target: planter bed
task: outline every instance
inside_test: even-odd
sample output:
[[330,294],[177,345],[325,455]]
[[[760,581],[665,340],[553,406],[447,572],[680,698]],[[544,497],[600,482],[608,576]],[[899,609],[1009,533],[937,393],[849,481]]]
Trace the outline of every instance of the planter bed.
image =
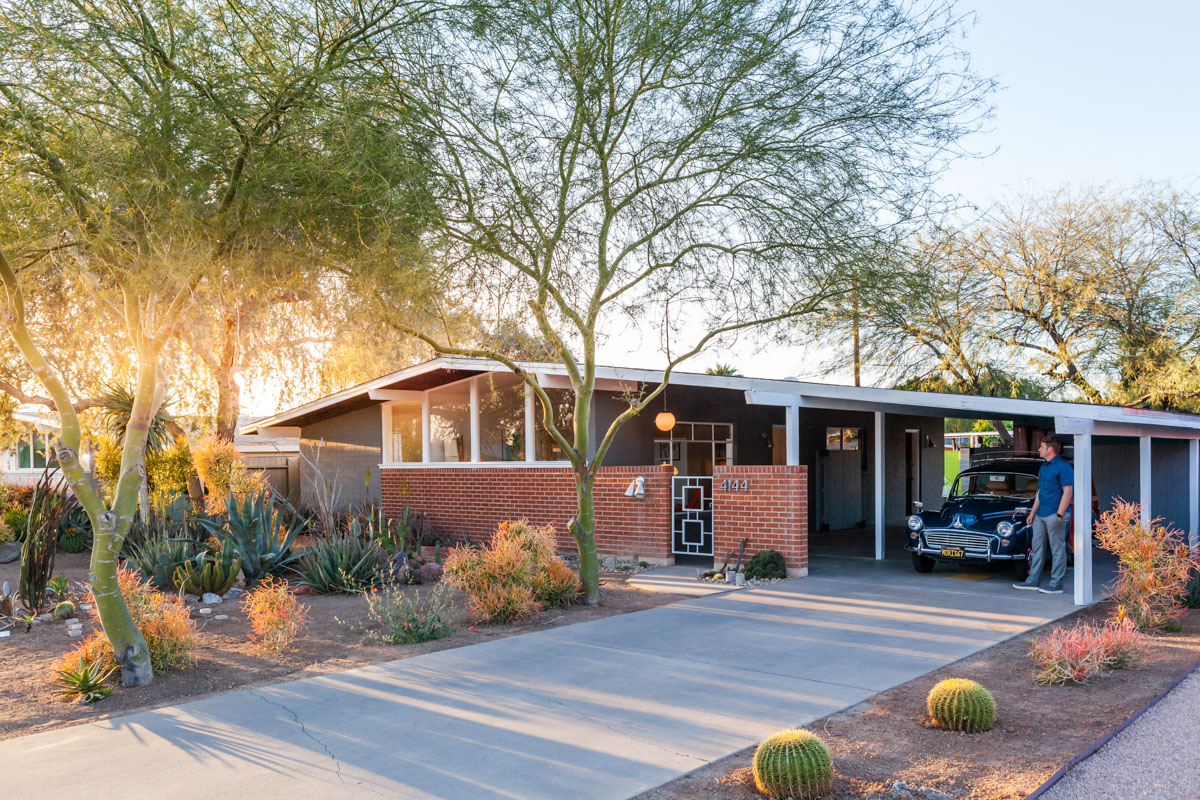
[[[548,610],[523,623],[505,626],[470,626],[465,595],[456,593],[451,634],[445,638],[419,644],[387,646],[363,643],[363,634],[353,629],[363,620],[365,604],[358,595],[304,595],[300,599],[310,609],[310,618],[293,651],[281,654],[264,653],[248,643],[249,625],[236,600],[212,606],[211,617],[195,617],[199,628],[196,665],[158,677],[148,686],[130,690],[116,688],[108,698],[90,706],[62,702],[51,696],[49,663],[76,645],[61,621],[40,622],[27,634],[21,625],[0,643],[0,740],[171,705],[239,688],[324,674],[671,603],[686,597],[627,588],[625,574],[604,574],[600,604]],[[88,554],[57,554],[55,574],[79,580],[87,578]],[[0,580],[18,584],[18,563],[0,565]],[[89,616],[81,614],[85,634],[92,630]],[[215,620],[216,614],[229,616],[227,620]]]
[[[1134,670],[1120,670],[1098,676],[1083,686],[1037,686],[1032,679],[1032,663],[1028,656],[1031,639],[1051,626],[1071,626],[1078,618],[1101,623],[1112,607],[1106,602],[1007,641],[948,666],[874,696],[857,705],[804,726],[822,738],[829,747],[836,771],[832,799],[888,797],[894,781],[976,800],[1018,800],[1027,796],[1076,754],[1136,712],[1200,660],[1200,610],[1188,610],[1179,632],[1150,634],[1146,655]],[[925,696],[935,683],[951,676],[977,680],[994,693],[998,708],[996,726],[989,732],[971,735],[949,732],[929,726],[925,713]],[[749,769],[753,748],[748,748],[639,796],[638,800],[749,800],[758,798]]]

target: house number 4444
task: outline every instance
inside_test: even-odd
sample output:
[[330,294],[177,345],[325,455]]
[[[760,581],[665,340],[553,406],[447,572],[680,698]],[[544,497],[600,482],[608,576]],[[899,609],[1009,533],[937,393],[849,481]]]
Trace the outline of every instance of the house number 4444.
[[723,479],[720,484],[720,488],[725,491],[739,491],[744,492],[749,490],[749,483],[747,479],[744,479],[740,481],[737,480]]

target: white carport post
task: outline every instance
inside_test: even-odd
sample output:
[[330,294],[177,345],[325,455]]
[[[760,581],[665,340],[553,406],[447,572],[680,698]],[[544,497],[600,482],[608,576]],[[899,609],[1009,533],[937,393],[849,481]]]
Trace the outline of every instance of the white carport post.
[[431,404],[428,390],[422,394],[421,422],[422,463],[428,463],[431,461]]
[[480,462],[480,455],[481,451],[479,438],[480,424],[479,378],[471,379],[469,384],[470,392],[470,460],[474,462]]
[[785,407],[786,465],[791,466],[798,466],[800,462],[799,451],[799,404],[790,404]]
[[883,560],[885,556],[885,515],[884,511],[885,485],[884,437],[885,413],[877,410],[874,414],[874,498],[875,522],[875,560]]
[[525,388],[525,462],[536,462],[536,450],[537,438],[535,434],[536,429],[535,410],[535,399],[532,387],[526,383]]
[[1142,435],[1139,439],[1139,477],[1141,521],[1147,526],[1152,518],[1152,437]]
[[1076,605],[1087,605],[1093,603],[1092,566],[1091,496],[1092,474],[1092,433],[1074,433],[1074,512],[1073,516],[1074,554],[1074,600]]
[[1200,546],[1200,440],[1193,439],[1189,441],[1189,460],[1188,475],[1189,497],[1189,545],[1194,550]]

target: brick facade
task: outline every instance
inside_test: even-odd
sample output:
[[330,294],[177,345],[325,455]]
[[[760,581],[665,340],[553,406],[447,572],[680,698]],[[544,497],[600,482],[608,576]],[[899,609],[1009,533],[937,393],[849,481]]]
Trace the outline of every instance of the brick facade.
[[[736,554],[741,539],[748,537],[745,559],[762,550],[775,549],[783,555],[790,577],[808,575],[808,555],[807,466],[748,466],[719,466],[715,468],[713,481],[714,533],[714,560],[717,567],[721,566],[730,550]],[[722,481],[729,481],[728,488],[722,490]],[[739,489],[744,481],[747,489]]]
[[[576,512],[574,483],[569,467],[490,467],[481,465],[469,467],[387,468],[381,470],[383,509],[389,515],[401,515],[405,507],[427,514],[437,528],[448,533],[465,533],[474,543],[487,540],[500,522],[511,519],[526,519],[535,524],[553,524],[557,529],[560,550],[571,553],[577,549],[566,525]],[[595,480],[598,554],[628,558],[637,557],[660,563],[671,561],[670,538],[671,468],[662,466],[637,467],[600,467]],[[625,491],[636,476],[645,477],[645,498],[625,497]]]

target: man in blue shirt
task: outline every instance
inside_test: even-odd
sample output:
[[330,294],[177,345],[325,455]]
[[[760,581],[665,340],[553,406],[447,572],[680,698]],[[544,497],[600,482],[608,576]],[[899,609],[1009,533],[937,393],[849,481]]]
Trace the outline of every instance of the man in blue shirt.
[[[1026,522],[1031,528],[1031,552],[1027,581],[1013,584],[1014,588],[1038,591],[1049,594],[1061,594],[1066,571],[1066,513],[1072,504],[1074,475],[1072,466],[1061,456],[1062,442],[1056,435],[1048,435],[1042,439],[1038,453],[1045,460],[1039,470],[1037,494]],[[1038,588],[1048,545],[1052,558],[1050,580],[1046,588]]]

